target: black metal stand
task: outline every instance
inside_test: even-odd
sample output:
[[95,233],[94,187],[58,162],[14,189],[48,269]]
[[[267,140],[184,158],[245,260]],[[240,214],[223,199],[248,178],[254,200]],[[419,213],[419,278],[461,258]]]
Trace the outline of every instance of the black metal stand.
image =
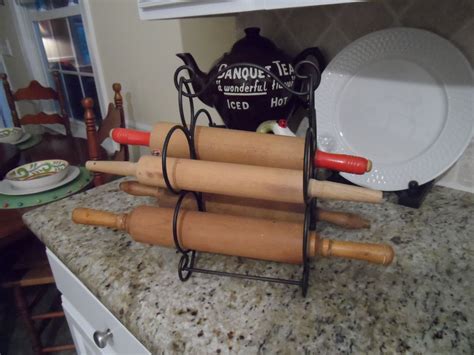
[[434,185],[435,180],[433,180],[421,185],[419,185],[417,181],[414,180],[409,182],[408,189],[400,191],[395,192],[398,197],[398,204],[408,207],[415,208],[419,208],[422,204],[428,193]]
[[[176,125],[168,133],[165,139],[162,152],[162,168],[164,180],[169,190],[180,195],[174,211],[173,224],[173,234],[175,246],[181,257],[178,268],[178,275],[181,281],[187,281],[193,272],[213,275],[233,277],[237,278],[296,285],[301,287],[303,296],[307,294],[310,268],[309,264],[310,260],[308,253],[308,242],[309,232],[316,228],[315,210],[317,202],[315,198],[311,198],[308,194],[309,179],[316,178],[317,173],[313,158],[317,148],[316,131],[316,114],[314,104],[314,92],[320,82],[320,72],[316,65],[309,61],[302,61],[295,66],[295,77],[301,81],[301,90],[297,91],[288,87],[275,75],[264,67],[249,63],[233,64],[215,74],[208,82],[209,84],[198,93],[192,93],[190,84],[194,76],[194,70],[187,66],[182,66],[177,69],[174,76],[175,87],[178,91],[178,102],[181,121],[182,125]],[[226,272],[195,267],[196,257],[196,251],[183,249],[180,245],[177,224],[182,202],[187,194],[191,193],[195,198],[199,211],[205,212],[205,204],[200,193],[192,191],[177,191],[170,183],[167,172],[166,161],[168,144],[173,134],[179,130],[184,134],[187,140],[191,159],[196,159],[195,139],[194,134],[197,121],[202,114],[207,118],[210,127],[216,126],[207,110],[201,109],[195,112],[193,100],[204,91],[223,73],[238,66],[251,67],[260,70],[269,76],[289,92],[297,97],[305,103],[309,125],[305,139],[303,182],[304,200],[306,205],[302,239],[303,270],[301,279],[285,279]],[[189,108],[190,122],[188,127],[183,102],[187,99]],[[302,74],[305,66],[309,67],[304,72],[310,74]],[[187,72],[188,78],[183,75]]]

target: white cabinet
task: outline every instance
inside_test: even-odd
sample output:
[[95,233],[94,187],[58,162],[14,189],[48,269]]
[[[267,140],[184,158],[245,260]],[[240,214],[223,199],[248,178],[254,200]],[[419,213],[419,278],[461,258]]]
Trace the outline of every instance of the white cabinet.
[[65,314],[68,325],[78,354],[100,354],[102,350],[94,344],[93,339],[89,335],[94,332],[94,331],[88,322],[84,318],[71,304],[63,295],[62,298],[62,307]]
[[[105,306],[100,303],[97,299],[80,281],[51,251],[47,250],[47,255],[58,290],[62,293],[62,304],[70,330],[71,330],[75,345],[79,354],[151,354],[120,322]],[[97,345],[98,337],[102,337],[102,348]],[[94,340],[94,333],[97,338]]]
[[313,6],[352,2],[362,2],[367,0],[138,0],[138,6],[140,19],[144,20],[161,19],[180,18],[221,14],[227,14],[239,12],[276,9],[307,6]]

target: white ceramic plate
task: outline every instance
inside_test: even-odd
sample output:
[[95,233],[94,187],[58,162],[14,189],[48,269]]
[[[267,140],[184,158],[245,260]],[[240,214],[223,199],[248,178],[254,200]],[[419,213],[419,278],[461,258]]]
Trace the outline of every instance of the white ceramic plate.
[[19,144],[26,141],[31,138],[31,134],[27,132],[20,138],[20,139],[16,141],[11,143],[12,144]]
[[80,172],[79,168],[75,166],[69,166],[66,176],[60,181],[55,184],[47,186],[40,187],[29,189],[19,189],[14,187],[6,180],[0,181],[0,194],[9,195],[17,195],[15,196],[33,194],[46,191],[51,190],[66,184],[72,181],[79,176]]
[[405,190],[412,179],[422,185],[442,174],[459,158],[469,143],[473,126],[473,75],[470,65],[461,52],[448,41],[428,31],[408,28],[394,28],[371,33],[350,44],[334,58],[323,73],[321,85],[316,91],[315,102],[317,113],[318,143],[322,149],[331,152],[360,155],[372,160],[374,169],[365,175],[341,174],[355,184],[385,191]]
[[20,140],[24,133],[22,129],[18,127],[13,127],[9,128],[0,128],[0,143],[7,143],[11,144],[16,141]]

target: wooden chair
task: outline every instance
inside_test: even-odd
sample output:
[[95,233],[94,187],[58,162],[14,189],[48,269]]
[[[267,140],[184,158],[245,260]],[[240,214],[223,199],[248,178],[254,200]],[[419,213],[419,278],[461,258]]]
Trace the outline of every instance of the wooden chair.
[[[45,313],[37,314],[32,314],[32,310],[41,300],[44,295],[48,290],[48,285],[55,285],[54,280],[45,252],[44,246],[32,235],[30,240],[25,242],[17,249],[19,256],[14,263],[13,267],[10,267],[10,273],[1,284],[2,288],[12,289],[17,310],[23,322],[30,337],[33,352],[38,355],[50,352],[57,352],[76,349],[74,344],[43,346],[41,339],[41,334],[49,321],[59,318],[64,318],[64,312],[60,310],[49,311]],[[56,309],[60,308],[60,295],[57,291],[57,296],[51,304]],[[33,293],[32,301],[28,303],[28,299],[27,294]]]
[[[56,90],[49,87],[44,87],[36,80],[30,82],[29,86],[25,88],[19,88],[16,92],[12,92],[8,80],[7,75],[2,73],[0,75],[12,116],[13,123],[16,127],[20,127],[21,125],[38,124],[60,124],[64,125],[68,136],[71,136],[70,122],[65,107],[64,96],[62,91],[62,87],[60,83],[59,72],[53,72],[53,77],[55,82]],[[46,114],[48,113],[41,112],[34,114],[26,114],[20,118],[16,108],[16,102],[25,100],[29,101],[34,100],[52,100],[58,102],[60,109],[60,113]]]
[[[100,154],[100,146],[105,139],[109,137],[110,131],[114,128],[125,128],[125,122],[123,106],[123,100],[120,91],[122,86],[118,83],[114,83],[112,87],[114,92],[114,104],[109,103],[107,114],[100,124],[98,129],[96,129],[96,118],[93,109],[94,103],[92,99],[88,97],[82,100],[82,105],[84,109],[84,119],[86,126],[89,154],[90,160],[104,160],[127,161],[129,157],[128,145],[120,145],[120,150],[115,152],[111,157],[105,157]],[[113,176],[101,173],[94,173],[94,177],[93,181],[95,186],[101,185],[111,180]]]

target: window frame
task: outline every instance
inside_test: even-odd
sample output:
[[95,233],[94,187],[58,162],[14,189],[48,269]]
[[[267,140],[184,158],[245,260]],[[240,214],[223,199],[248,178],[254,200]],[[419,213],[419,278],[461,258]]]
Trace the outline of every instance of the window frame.
[[[105,114],[108,101],[108,94],[106,88],[102,64],[100,60],[97,42],[93,25],[89,0],[80,0],[79,4],[45,11],[32,10],[20,5],[16,1],[12,1],[10,6],[19,38],[22,54],[30,75],[33,79],[43,83],[51,83],[48,63],[41,43],[41,39],[37,33],[34,22],[61,18],[79,15],[81,16],[87,41],[93,72],[88,75],[84,73],[79,74],[82,76],[90,76],[94,77],[99,103],[95,103],[97,104],[103,116]],[[70,117],[72,131],[75,136],[85,136],[84,128],[85,126],[84,122],[78,120]],[[78,75],[77,70],[70,73]],[[64,74],[68,71],[61,70]],[[80,80],[82,87],[82,80]]]

